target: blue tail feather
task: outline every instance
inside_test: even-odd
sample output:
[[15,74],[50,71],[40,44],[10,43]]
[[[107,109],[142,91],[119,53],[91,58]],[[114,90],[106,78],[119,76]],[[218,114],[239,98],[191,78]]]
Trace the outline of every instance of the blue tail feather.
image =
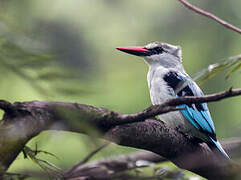
[[224,150],[219,142],[220,141],[216,141],[210,137],[210,138],[218,150],[228,159],[230,159],[230,158]]

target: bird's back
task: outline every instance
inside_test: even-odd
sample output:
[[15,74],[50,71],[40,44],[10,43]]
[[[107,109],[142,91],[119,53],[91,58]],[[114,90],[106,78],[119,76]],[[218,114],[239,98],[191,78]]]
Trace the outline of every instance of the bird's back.
[[[164,80],[164,76],[169,72],[176,70],[176,69],[167,68],[160,66],[154,66],[149,68],[148,76],[147,77],[148,85],[150,93],[151,101],[153,105],[161,104],[168,100],[168,99],[175,98],[177,97],[176,93],[173,89],[172,87],[168,86],[168,83]],[[199,131],[190,121],[186,119],[181,111],[174,111],[176,112],[171,112],[163,114],[158,116],[159,119],[165,122],[168,126],[173,127],[177,127],[182,131],[185,133],[191,134],[194,136],[192,137],[197,137],[205,141],[210,141],[209,137],[205,134]],[[186,71],[182,70],[182,74],[188,79],[192,79],[184,72]]]

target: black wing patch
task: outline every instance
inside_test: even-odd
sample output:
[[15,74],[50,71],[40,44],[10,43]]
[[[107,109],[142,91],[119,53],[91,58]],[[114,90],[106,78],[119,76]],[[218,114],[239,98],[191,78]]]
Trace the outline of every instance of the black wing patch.
[[[168,86],[172,88],[174,91],[184,83],[185,83],[186,80],[182,77],[177,74],[177,72],[171,71],[166,74],[165,74],[163,78],[165,82],[166,82]],[[177,94],[178,97],[187,96],[194,96],[194,94],[192,90],[189,86],[188,83],[184,88],[180,89]],[[204,109],[202,105],[203,104],[195,104],[197,110],[202,111],[204,111]],[[190,107],[191,107],[191,105],[187,105]]]

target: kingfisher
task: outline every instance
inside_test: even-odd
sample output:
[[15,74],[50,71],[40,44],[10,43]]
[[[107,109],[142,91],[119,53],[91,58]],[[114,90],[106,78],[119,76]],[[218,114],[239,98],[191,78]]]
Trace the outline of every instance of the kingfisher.
[[[186,72],[182,64],[182,52],[181,47],[162,42],[152,42],[145,46],[129,47],[120,47],[116,49],[132,55],[143,57],[145,61],[149,66],[149,70],[147,76],[147,80],[152,104],[155,105],[161,104],[168,100],[168,99],[181,97],[186,96],[203,96],[203,92],[199,87]],[[215,127],[213,122],[208,108],[206,103],[197,103],[193,104],[185,104],[177,106],[182,109],[181,110],[159,115],[159,119],[165,122],[168,126],[173,127],[178,127],[181,131],[190,135],[201,142],[205,142],[211,150],[216,152],[220,152],[223,157],[229,159],[229,157],[220,144],[216,137]]]

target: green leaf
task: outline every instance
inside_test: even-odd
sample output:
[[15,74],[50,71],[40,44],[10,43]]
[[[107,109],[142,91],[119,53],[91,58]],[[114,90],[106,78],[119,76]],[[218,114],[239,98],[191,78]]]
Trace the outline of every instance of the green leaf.
[[240,69],[241,69],[241,63],[239,63],[239,64],[235,66],[232,70],[227,73],[225,78],[228,79],[232,74]]
[[217,63],[209,65],[208,67],[202,70],[195,74],[193,79],[201,84],[203,84],[203,83],[217,75],[217,74],[226,70],[232,67],[233,67],[231,71],[229,71],[226,75],[226,79],[232,74],[236,71],[241,68],[240,63],[241,65],[241,55],[236,55],[238,56],[231,57],[224,61],[220,63]]

